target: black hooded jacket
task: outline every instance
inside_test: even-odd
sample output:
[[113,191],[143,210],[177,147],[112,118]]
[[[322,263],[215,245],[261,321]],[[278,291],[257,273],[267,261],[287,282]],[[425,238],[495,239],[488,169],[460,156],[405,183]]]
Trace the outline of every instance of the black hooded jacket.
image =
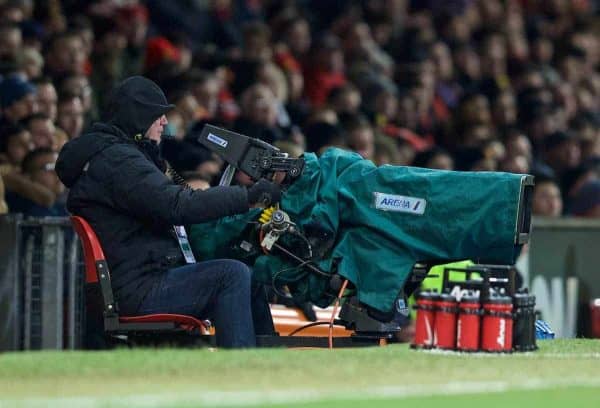
[[245,213],[249,209],[246,189],[242,187],[217,187],[204,191],[185,190],[165,176],[163,163],[159,156],[157,143],[141,137],[156,119],[170,109],[163,93],[157,85],[144,77],[131,77],[118,85],[111,98],[111,102],[105,123],[96,123],[89,132],[67,143],[60,152],[56,167],[59,178],[70,190],[67,203],[68,211],[87,220],[95,231],[103,248],[111,273],[113,290],[122,315],[134,315],[144,297],[167,269],[186,264],[173,231],[173,226],[199,223],[229,215]]

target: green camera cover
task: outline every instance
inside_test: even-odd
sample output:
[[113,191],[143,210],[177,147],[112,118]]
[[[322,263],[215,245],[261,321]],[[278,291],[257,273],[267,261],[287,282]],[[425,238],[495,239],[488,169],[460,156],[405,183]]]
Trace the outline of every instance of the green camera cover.
[[[360,301],[382,312],[388,312],[407,280],[416,262],[447,262],[469,259],[480,263],[513,264],[520,250],[516,244],[517,222],[522,179],[525,175],[494,172],[461,172],[386,165],[378,167],[354,153],[332,148],[319,157],[311,153],[304,154],[305,164],[303,175],[290,186],[283,196],[280,206],[301,229],[316,225],[331,237],[332,246],[315,264],[328,273],[337,273],[354,284]],[[239,244],[243,239],[258,246],[258,237],[247,237],[248,224],[257,221],[261,210],[253,210],[245,214],[221,219],[214,222],[190,226],[190,240],[197,259],[236,258],[254,266],[254,278],[267,284],[287,285],[295,297],[326,307],[332,299],[328,276],[313,272],[281,256],[265,255],[257,251],[241,251]]]

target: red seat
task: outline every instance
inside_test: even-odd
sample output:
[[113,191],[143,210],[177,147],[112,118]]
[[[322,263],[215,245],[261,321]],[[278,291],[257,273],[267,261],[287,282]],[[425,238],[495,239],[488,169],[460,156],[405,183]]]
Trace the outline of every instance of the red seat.
[[115,302],[110,284],[110,274],[102,248],[96,234],[86,220],[78,216],[71,216],[72,224],[82,243],[85,263],[86,279],[86,284],[99,284],[103,302],[105,331],[120,333],[147,331],[157,331],[162,332],[172,330],[182,330],[192,331],[197,330],[202,334],[209,334],[208,324],[191,316],[175,314],[155,314],[135,316],[118,316],[118,306]]

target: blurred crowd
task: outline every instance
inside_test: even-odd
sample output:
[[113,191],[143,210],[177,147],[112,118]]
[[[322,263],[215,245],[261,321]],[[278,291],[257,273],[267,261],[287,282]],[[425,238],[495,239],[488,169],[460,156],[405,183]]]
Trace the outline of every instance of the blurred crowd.
[[[224,164],[194,140],[206,122],[270,142],[295,157],[307,150],[319,154],[331,146],[351,150],[376,163],[452,170],[527,173],[537,176],[532,209],[536,215],[600,217],[600,6],[596,0],[243,0],[111,0],[89,1],[63,0],[0,0],[0,211],[37,216],[65,215],[65,192],[53,169],[57,153],[68,140],[77,137],[100,116],[112,87],[126,77],[139,74],[158,82],[175,108],[169,114],[162,152],[172,168],[194,188],[206,188],[217,181]],[[236,183],[249,183],[243,174],[238,174]]]

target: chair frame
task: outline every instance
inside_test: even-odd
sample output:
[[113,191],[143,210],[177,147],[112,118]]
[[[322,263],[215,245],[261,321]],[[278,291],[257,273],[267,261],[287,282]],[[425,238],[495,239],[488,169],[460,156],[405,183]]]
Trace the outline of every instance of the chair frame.
[[196,333],[203,336],[209,336],[210,322],[200,320],[188,315],[172,314],[154,314],[134,316],[120,316],[118,305],[114,297],[111,284],[110,271],[100,243],[93,229],[85,219],[79,216],[71,216],[71,222],[82,243],[85,262],[86,284],[99,284],[103,305],[104,332],[110,335],[126,335],[131,336],[151,334],[168,334],[179,335],[187,333],[192,335]]

